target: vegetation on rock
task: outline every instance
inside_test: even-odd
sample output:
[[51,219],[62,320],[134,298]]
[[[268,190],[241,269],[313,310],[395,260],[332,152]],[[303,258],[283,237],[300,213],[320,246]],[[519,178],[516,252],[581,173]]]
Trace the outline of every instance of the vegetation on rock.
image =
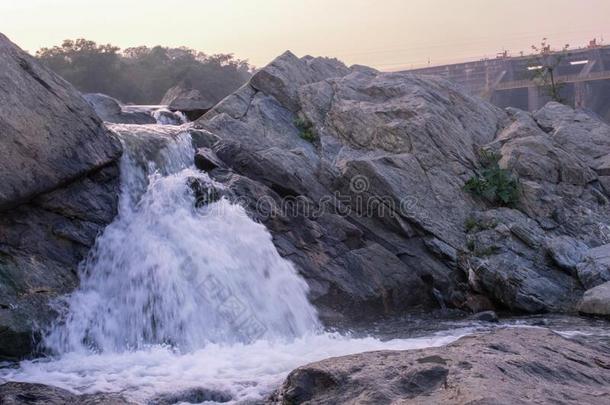
[[312,123],[306,119],[298,118],[294,121],[295,126],[299,129],[299,136],[303,139],[311,143],[315,143],[318,139],[318,135],[316,133]]
[[500,155],[491,152],[481,151],[482,163],[484,168],[481,173],[470,178],[464,185],[464,189],[470,193],[485,200],[493,205],[506,206],[514,206],[518,201],[519,196],[518,187],[518,180],[513,176],[509,170],[504,169],[499,166]]

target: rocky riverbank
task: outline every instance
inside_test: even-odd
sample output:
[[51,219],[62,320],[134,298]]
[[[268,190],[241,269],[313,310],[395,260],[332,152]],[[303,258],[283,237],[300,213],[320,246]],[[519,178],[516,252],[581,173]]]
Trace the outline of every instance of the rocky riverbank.
[[506,328],[487,333],[465,337],[445,347],[408,351],[380,351],[329,359],[301,367],[292,372],[269,403],[285,405],[312,404],[496,404],[561,403],[568,404],[595,404],[610,403],[610,345],[582,343],[564,338],[545,328]]
[[[78,266],[117,211],[120,182],[118,162],[123,149],[116,135],[123,130],[151,147],[142,149],[144,159],[154,161],[160,146],[188,133],[197,149],[193,165],[208,174],[215,184],[192,176],[189,181],[199,208],[223,196],[246,207],[249,215],[266,226],[280,255],[290,260],[309,287],[309,297],[327,327],[350,326],[360,321],[449,308],[467,315],[486,310],[501,310],[507,313],[581,313],[610,316],[610,127],[586,112],[552,102],[533,114],[512,109],[502,110],[468,95],[442,78],[380,72],[363,66],[348,67],[331,58],[297,57],[288,51],[259,71],[240,89],[217,104],[191,125],[163,127],[105,124],[76,90],[0,35],[0,211],[0,360],[17,360],[41,354],[37,346],[41,335],[62,310],[54,300],[78,287]],[[413,402],[486,403],[548,402],[603,403],[607,400],[609,354],[607,346],[567,340],[545,329],[505,329],[467,338],[445,348],[403,352],[374,352],[323,361],[294,371],[272,400],[282,403],[371,403]],[[117,396],[82,396],[50,387],[10,383],[0,387],[0,399],[7,403],[44,402],[114,403],[125,400]],[[119,122],[128,119],[117,102],[98,97],[90,103]]]
[[[288,52],[254,75],[248,84],[220,103],[195,123],[201,148],[196,161],[217,180],[227,185],[273,233],[279,252],[294,261],[311,287],[311,299],[329,317],[360,317],[366,314],[394,314],[416,308],[452,307],[474,312],[495,307],[526,313],[576,312],[585,291],[610,280],[610,268],[606,263],[610,230],[609,194],[607,161],[610,154],[610,127],[586,113],[552,102],[534,114],[512,109],[501,110],[477,98],[469,97],[444,79],[401,73],[384,73],[358,66],[348,68],[336,60],[306,57],[300,59]],[[502,184],[493,184],[478,194],[467,190],[466,183],[480,185],[491,172],[504,177],[515,188],[502,190]],[[488,168],[490,156],[497,168]]]

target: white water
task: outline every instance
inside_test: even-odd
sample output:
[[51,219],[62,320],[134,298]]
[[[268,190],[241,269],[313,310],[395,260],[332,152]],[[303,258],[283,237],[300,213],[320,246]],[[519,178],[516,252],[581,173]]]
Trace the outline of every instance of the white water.
[[[136,129],[132,126],[114,126],[122,137],[127,150],[122,161],[122,190],[118,217],[102,234],[81,270],[81,284],[78,290],[64,300],[64,318],[48,334],[44,343],[55,355],[54,359],[22,362],[19,369],[0,370],[0,376],[7,380],[37,382],[59,386],[75,392],[122,392],[130,398],[142,402],[157,394],[195,387],[226,391],[236,400],[265,398],[294,367],[328,357],[378,349],[407,349],[442,345],[454,340],[465,331],[450,335],[382,342],[373,338],[353,339],[322,332],[314,309],[307,299],[307,286],[290,263],[279,256],[266,229],[249,218],[243,208],[224,200],[195,209],[195,197],[186,183],[193,178],[219,188],[206,175],[189,167],[194,152],[186,133],[171,140],[170,131],[154,127]],[[149,149],[154,142],[162,147],[159,152]]]

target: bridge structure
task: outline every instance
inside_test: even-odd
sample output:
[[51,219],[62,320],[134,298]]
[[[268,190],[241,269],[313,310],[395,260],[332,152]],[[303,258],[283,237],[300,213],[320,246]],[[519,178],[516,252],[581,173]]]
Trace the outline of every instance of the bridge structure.
[[[498,58],[440,66],[435,66],[409,70],[414,73],[441,76],[458,84],[471,94],[480,96],[502,107],[512,106],[531,111],[536,110],[551,99],[548,92],[535,77],[535,70],[539,64],[536,55],[513,57],[502,54]],[[581,49],[567,50],[554,71],[555,81],[560,84],[562,97],[568,103],[576,107],[590,109],[605,117],[610,118],[610,46],[599,46],[593,41],[589,47]]]

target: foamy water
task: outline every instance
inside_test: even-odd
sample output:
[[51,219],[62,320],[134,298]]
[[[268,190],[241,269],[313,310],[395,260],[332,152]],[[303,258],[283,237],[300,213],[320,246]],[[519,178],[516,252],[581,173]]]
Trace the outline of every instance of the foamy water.
[[187,353],[178,353],[167,347],[157,346],[130,352],[93,354],[69,353],[54,361],[23,362],[19,370],[4,370],[2,377],[8,380],[35,382],[53,385],[79,393],[110,392],[121,392],[130,399],[141,403],[160,394],[198,387],[223,391],[229,394],[235,402],[248,399],[252,400],[263,399],[279,386],[290,371],[301,365],[331,357],[375,350],[403,350],[446,345],[469,332],[469,329],[424,338],[404,339],[383,342],[374,338],[353,339],[331,334],[306,335],[288,342],[272,342],[263,339],[250,344],[208,344],[204,348]]
[[323,332],[314,307],[307,300],[308,286],[290,262],[280,257],[266,228],[250,219],[243,208],[224,199],[198,208],[190,184],[196,182],[209,188],[222,188],[205,174],[191,167],[194,152],[187,134],[175,135],[172,130],[158,126],[123,126],[113,127],[121,136],[126,150],[121,165],[122,182],[119,215],[104,231],[80,271],[81,284],[77,290],[57,303],[64,316],[47,332],[44,343],[53,355],[53,359],[21,362],[20,368],[0,370],[0,376],[7,380],[36,382],[58,386],[78,393],[121,392],[136,401],[143,402],[159,394],[197,387],[227,392],[233,400],[262,399],[278,386],[289,371],[301,365],[329,357],[381,349],[411,349],[443,345],[465,334],[465,330],[424,338],[383,341],[372,338],[355,339]]

